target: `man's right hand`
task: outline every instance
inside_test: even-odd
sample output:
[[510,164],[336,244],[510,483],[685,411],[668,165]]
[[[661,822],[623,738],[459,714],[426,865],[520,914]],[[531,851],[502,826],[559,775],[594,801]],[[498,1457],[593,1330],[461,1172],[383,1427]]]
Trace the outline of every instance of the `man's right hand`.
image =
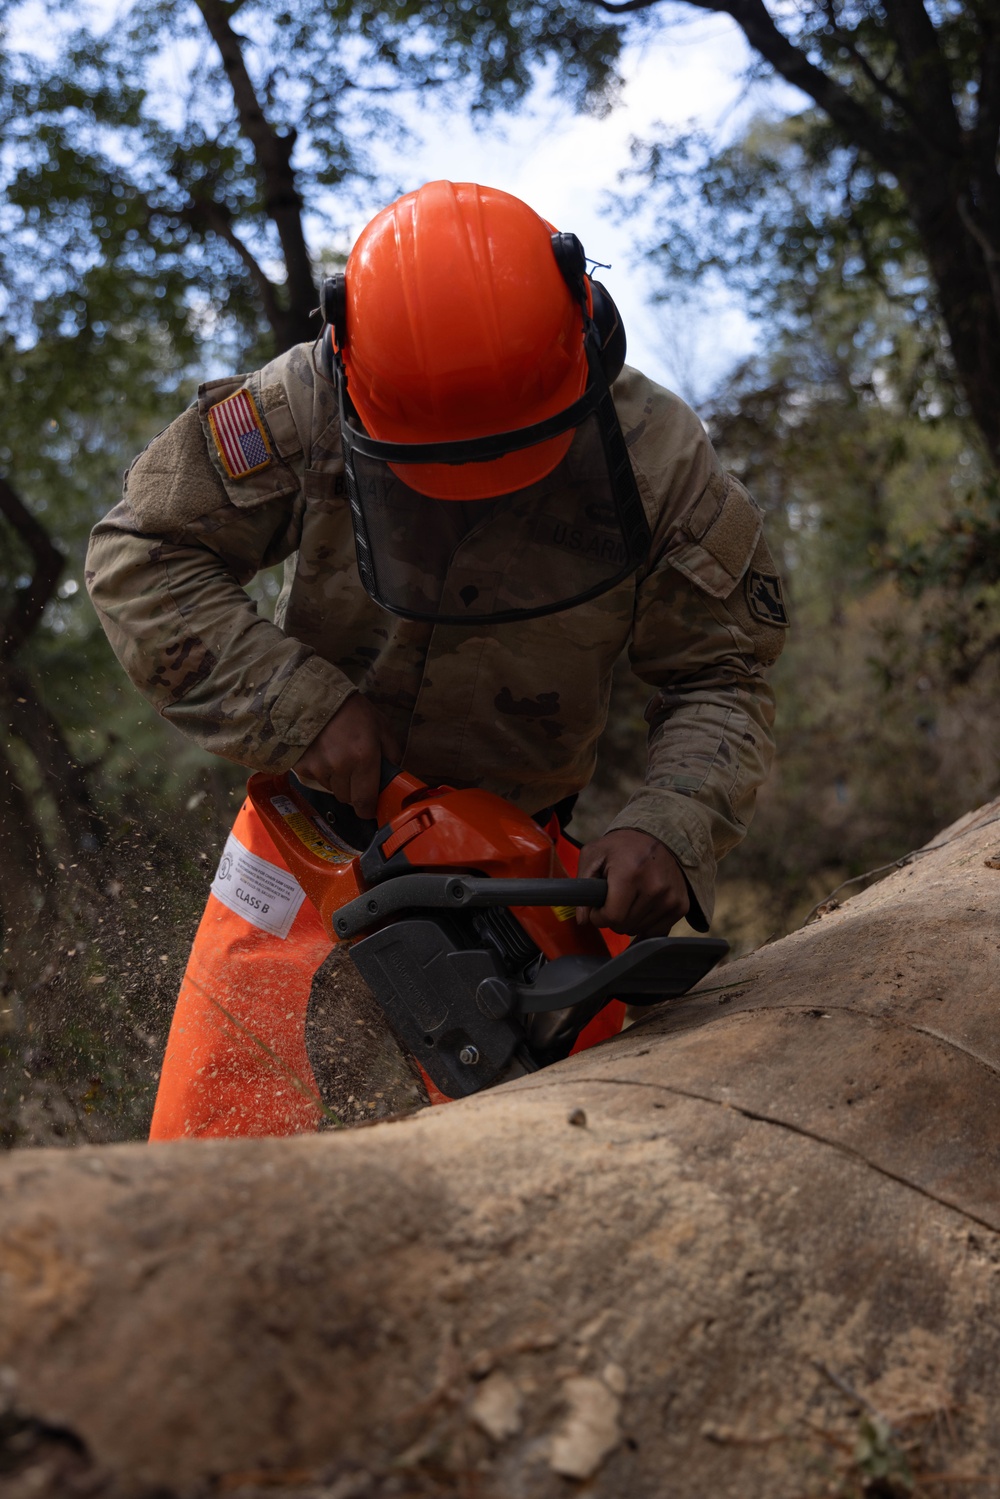
[[293,767],[296,776],[310,787],[331,792],[338,800],[350,804],[359,817],[372,820],[376,815],[382,756],[398,764],[401,758],[400,747],[385,721],[374,707],[360,693],[354,692],[344,703]]

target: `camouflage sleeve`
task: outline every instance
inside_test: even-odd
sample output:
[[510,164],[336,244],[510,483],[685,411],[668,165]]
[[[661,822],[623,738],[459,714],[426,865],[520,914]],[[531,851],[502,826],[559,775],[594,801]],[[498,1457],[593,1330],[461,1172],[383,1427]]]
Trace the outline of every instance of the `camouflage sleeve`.
[[712,919],[717,861],[743,838],[752,816],[756,790],[767,774],[773,754],[773,695],[764,674],[780,653],[788,621],[775,568],[762,535],[760,511],[738,481],[715,470],[698,501],[680,525],[672,528],[659,560],[640,585],[630,653],[636,674],[658,689],[645,711],[650,730],[647,780],[612,824],[612,828],[639,828],[659,838],[679,860],[697,904],[688,920],[704,931]]
[[93,530],[87,561],[87,585],[110,642],[132,682],[166,718],[205,749],[253,769],[283,770],[292,765],[354,688],[346,675],[259,615],[242,587],[261,569],[283,560],[297,549],[304,501],[294,463],[277,462],[238,491],[238,505],[208,451],[198,411],[192,406],[149,446],[128,472],[124,498]]

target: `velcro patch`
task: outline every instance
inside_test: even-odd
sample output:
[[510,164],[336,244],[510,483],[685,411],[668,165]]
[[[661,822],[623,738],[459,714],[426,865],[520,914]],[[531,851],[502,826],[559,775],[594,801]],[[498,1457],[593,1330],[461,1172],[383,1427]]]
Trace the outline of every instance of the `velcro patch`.
[[221,460],[230,479],[242,479],[269,466],[275,460],[267,433],[252,395],[246,390],[241,390],[211,407],[208,412],[208,421]]
[[787,629],[790,623],[784,601],[781,581],[778,575],[751,569],[747,573],[745,585],[747,603],[751,612],[759,621]]

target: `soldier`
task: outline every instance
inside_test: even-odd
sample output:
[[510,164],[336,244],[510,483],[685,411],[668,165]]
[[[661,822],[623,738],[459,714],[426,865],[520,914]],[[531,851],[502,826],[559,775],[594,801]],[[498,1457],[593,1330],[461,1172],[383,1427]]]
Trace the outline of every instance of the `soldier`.
[[[581,245],[503,191],[435,181],[393,203],[364,229],[342,275],[325,283],[323,333],[245,378],[217,380],[134,461],[122,500],[94,530],[86,574],[92,598],[125,671],[164,716],[203,747],[253,769],[294,773],[372,817],[383,755],[431,782],[485,786],[542,819],[589,782],[608,707],[613,665],[627,647],[636,674],[651,685],[647,782],[579,859],[579,873],[608,879],[606,905],[582,915],[617,934],[665,935],[681,917],[708,930],[717,860],[743,836],[772,753],[773,698],[763,674],[779,653],[787,620],[757,507],[737,480],[723,472],[697,416],[677,398],[624,364],[625,336],[609,293],[588,275]],[[192,952],[168,1043],[151,1136],[287,1133],[316,1127],[324,1113],[305,1041],[313,979],[331,949],[320,924],[247,803],[224,853],[270,896],[237,904],[232,881],[217,878]],[[283,562],[286,574],[274,624],[260,617],[242,588],[259,570]]]

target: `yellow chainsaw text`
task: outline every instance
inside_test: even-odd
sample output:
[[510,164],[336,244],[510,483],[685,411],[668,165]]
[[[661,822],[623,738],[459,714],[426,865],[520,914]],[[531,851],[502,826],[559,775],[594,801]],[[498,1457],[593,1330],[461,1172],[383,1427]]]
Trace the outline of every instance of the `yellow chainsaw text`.
[[350,862],[354,855],[332,845],[322,836],[305,815],[296,810],[290,813],[282,812],[283,819],[291,830],[306,847],[317,856],[327,862],[334,863]]

